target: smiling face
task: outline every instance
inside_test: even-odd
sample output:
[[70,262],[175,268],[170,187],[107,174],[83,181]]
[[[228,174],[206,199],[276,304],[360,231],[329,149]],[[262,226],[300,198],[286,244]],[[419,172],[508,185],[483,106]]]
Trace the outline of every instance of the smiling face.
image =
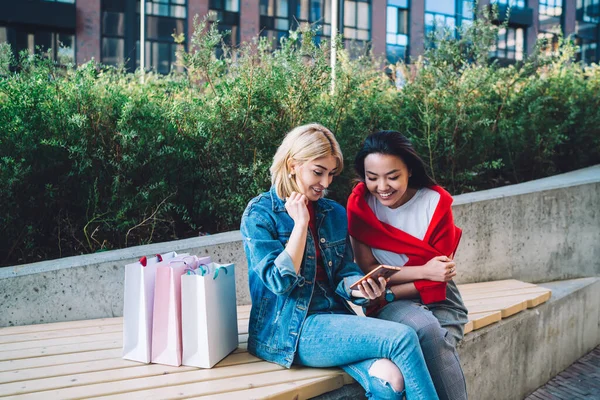
[[301,164],[294,164],[291,169],[300,192],[306,196],[311,201],[316,201],[325,195],[325,191],[331,183],[337,167],[337,162],[335,157],[329,155]]
[[392,208],[396,208],[404,204],[414,196],[416,189],[408,188],[408,180],[411,174],[405,162],[399,157],[392,155],[377,153],[371,153],[364,159],[365,173],[365,182],[367,187],[371,194],[377,198],[383,205]]

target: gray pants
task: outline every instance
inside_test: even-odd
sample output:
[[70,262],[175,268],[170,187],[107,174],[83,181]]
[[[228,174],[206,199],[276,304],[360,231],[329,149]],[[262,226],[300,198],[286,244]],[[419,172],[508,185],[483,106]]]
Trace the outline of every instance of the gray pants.
[[447,286],[447,299],[442,302],[433,303],[426,306],[422,304],[417,300],[397,300],[385,306],[375,317],[400,323],[410,326],[417,332],[426,363],[438,395],[440,399],[467,399],[466,385],[464,376],[456,349],[456,345],[463,337],[463,326],[468,321],[467,312],[459,292],[454,282],[450,281]]

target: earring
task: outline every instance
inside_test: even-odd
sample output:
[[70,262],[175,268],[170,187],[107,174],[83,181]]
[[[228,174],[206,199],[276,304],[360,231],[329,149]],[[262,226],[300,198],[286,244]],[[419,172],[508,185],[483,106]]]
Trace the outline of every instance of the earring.
[[289,179],[292,179],[293,175],[292,173],[289,173],[288,176]]

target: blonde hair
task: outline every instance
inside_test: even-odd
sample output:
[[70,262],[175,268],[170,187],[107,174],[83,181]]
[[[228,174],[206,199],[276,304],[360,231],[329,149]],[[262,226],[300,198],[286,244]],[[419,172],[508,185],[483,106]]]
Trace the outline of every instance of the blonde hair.
[[339,175],[343,168],[343,156],[339,145],[331,131],[319,124],[314,123],[297,127],[287,133],[281,144],[277,150],[270,168],[271,178],[272,183],[275,187],[277,195],[282,199],[286,199],[293,191],[300,192],[294,178],[289,176],[290,172],[290,163],[295,162],[302,164],[330,155],[335,158],[337,163],[335,175]]

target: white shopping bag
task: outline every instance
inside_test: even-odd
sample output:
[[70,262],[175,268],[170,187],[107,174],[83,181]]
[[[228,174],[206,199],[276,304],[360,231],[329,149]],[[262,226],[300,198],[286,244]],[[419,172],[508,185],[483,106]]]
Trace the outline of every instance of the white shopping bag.
[[181,277],[186,269],[193,270],[199,266],[210,263],[210,257],[199,258],[195,256],[188,256],[184,257],[177,257],[158,264],[156,268],[152,330],[152,341],[151,362],[175,366],[181,365],[182,357],[181,310]]
[[176,252],[171,252],[151,257],[143,257],[137,262],[125,266],[124,294],[123,321],[123,358],[146,363],[151,362],[151,345],[152,323],[153,306],[156,266],[161,261],[167,261],[177,256]]
[[234,268],[234,264],[222,264],[211,263],[203,276],[201,272],[204,268],[198,268],[194,273],[181,275],[182,317],[183,355],[182,365],[210,368],[236,349],[238,345],[236,294]]

